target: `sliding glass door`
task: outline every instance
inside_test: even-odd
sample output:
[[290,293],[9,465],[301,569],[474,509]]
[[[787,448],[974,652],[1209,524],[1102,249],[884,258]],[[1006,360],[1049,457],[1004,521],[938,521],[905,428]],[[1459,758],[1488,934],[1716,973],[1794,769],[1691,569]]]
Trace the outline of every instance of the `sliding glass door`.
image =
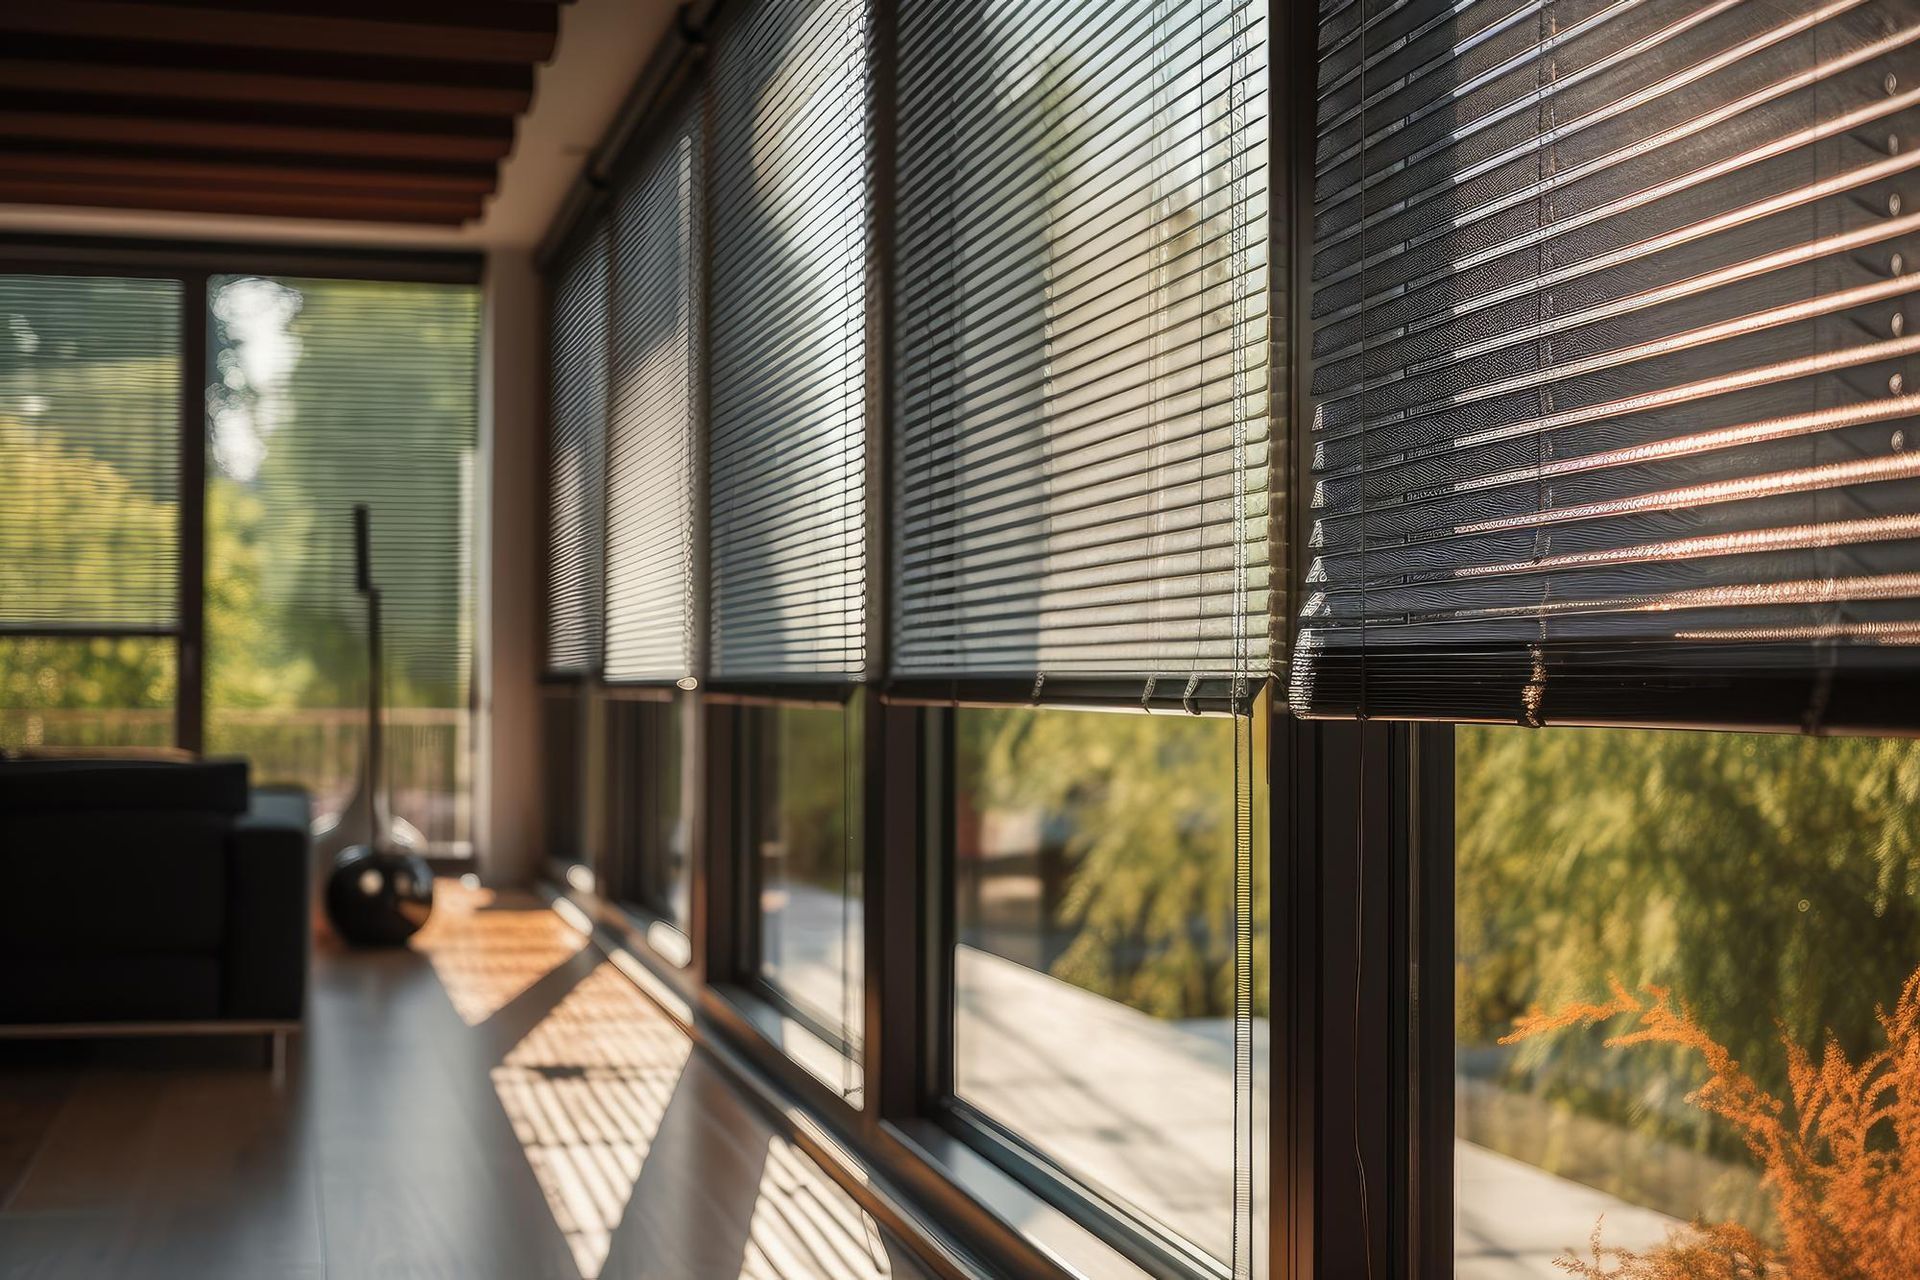
[[395,816],[425,848],[468,850],[472,837],[473,464],[477,442],[478,294],[462,286],[231,276],[212,280],[207,502],[207,747],[251,759],[257,781],[305,784],[320,816],[340,811],[360,780],[367,686],[364,603],[353,588],[352,510],[357,503],[369,506],[373,577],[382,591],[387,779]]
[[321,817],[338,810],[359,780],[367,688],[363,602],[353,589],[351,508],[364,502],[372,513],[374,572],[384,596],[388,765],[395,812],[422,848],[449,854],[471,851],[474,479],[478,429],[478,290],[474,285],[190,273],[137,276],[27,272],[0,275],[0,749],[188,749],[248,757],[255,780],[307,786]]

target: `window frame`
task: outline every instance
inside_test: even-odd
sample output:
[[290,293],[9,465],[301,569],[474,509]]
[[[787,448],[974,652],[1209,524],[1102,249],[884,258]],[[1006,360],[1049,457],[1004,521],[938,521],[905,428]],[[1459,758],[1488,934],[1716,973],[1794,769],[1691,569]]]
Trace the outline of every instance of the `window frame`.
[[[180,286],[180,374],[176,442],[180,474],[175,620],[171,626],[127,628],[66,627],[6,629],[9,636],[87,639],[137,636],[172,639],[175,646],[176,688],[172,746],[197,754],[203,750],[207,705],[205,646],[207,459],[210,437],[207,369],[213,331],[209,287],[214,276],[249,275],[357,282],[482,285],[484,259],[469,252],[360,250],[239,241],[174,241],[34,234],[11,237],[0,251],[0,274],[117,277],[173,281]],[[451,871],[471,866],[476,849],[465,853],[434,853],[430,860]],[[477,681],[469,690],[469,711],[476,709]],[[478,672],[479,631],[475,631],[473,669]]]
[[[951,714],[963,697],[993,706],[1144,712],[1138,681],[1047,681],[1044,700],[1027,687],[893,681],[792,684],[703,680],[694,695],[701,772],[691,905],[692,965],[674,970],[635,929],[617,930],[626,948],[690,1002],[690,1031],[742,1060],[757,1086],[799,1103],[883,1178],[882,1193],[863,1180],[849,1188],[877,1214],[895,1186],[932,1210],[962,1251],[990,1259],[993,1273],[1051,1277],[1064,1267],[1094,1277],[1149,1274],[1170,1280],[1213,1273],[1072,1178],[979,1127],[950,1123],[941,1099],[951,1095],[951,949],[936,944],[951,931],[933,927],[953,907],[950,859],[934,856],[951,825]],[[864,945],[860,1095],[846,1098],[779,1046],[787,1024],[758,973],[755,869],[744,758],[750,707],[827,701],[859,720],[863,785],[853,822],[861,871]],[[866,121],[872,189],[865,238],[866,627],[868,672],[883,671],[890,650],[888,576],[892,562],[893,340],[896,4],[872,0]],[[1297,1115],[1281,1091],[1296,1073],[1283,1065],[1303,1010],[1291,1004],[1291,958],[1279,947],[1299,899],[1280,869],[1295,862],[1285,722],[1273,719],[1280,683],[1268,677],[1244,697],[1269,745],[1255,855],[1274,937],[1267,1181],[1273,1201],[1266,1221],[1275,1277],[1311,1274],[1284,1259],[1279,1243],[1308,1238],[1281,1228],[1296,1216],[1283,1209],[1283,1117]],[[698,6],[680,27],[694,53],[642,91],[613,135],[615,150],[652,120],[669,121],[685,94],[707,97],[708,74],[698,63],[710,39],[702,23],[737,4]],[[1285,410],[1289,378],[1282,315],[1275,315],[1269,396],[1275,413]],[[602,195],[583,199],[550,233],[540,256],[544,262],[605,202]],[[703,190],[695,289],[708,290],[711,273],[711,193]],[[1204,681],[1192,700],[1215,713],[1233,702],[1231,681]],[[705,322],[696,336],[697,386],[710,384],[712,345]],[[1164,685],[1150,700],[1156,712],[1182,711],[1186,692]],[[1282,288],[1290,256],[1277,238],[1269,262],[1271,288]],[[1273,234],[1284,233],[1289,203],[1279,194],[1269,203]],[[1269,59],[1270,92],[1287,86],[1284,56]],[[702,455],[710,451],[710,421],[703,402],[696,414]],[[1285,487],[1289,460],[1276,448],[1272,484]],[[1274,564],[1287,564],[1283,534],[1275,530]],[[1287,24],[1275,14],[1272,37],[1285,48]],[[713,112],[703,105],[701,128],[711,134]],[[603,693],[606,681],[595,674],[584,685]]]

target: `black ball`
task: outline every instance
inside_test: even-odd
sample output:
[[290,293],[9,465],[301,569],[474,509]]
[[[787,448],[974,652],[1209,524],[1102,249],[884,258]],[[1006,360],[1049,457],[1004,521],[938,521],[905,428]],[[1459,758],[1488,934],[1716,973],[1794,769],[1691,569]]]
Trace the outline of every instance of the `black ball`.
[[366,846],[353,846],[341,851],[328,881],[326,893],[327,914],[336,932],[349,943],[362,946],[396,946],[403,943],[427,921],[432,909],[433,876],[424,858],[410,853],[378,852]]

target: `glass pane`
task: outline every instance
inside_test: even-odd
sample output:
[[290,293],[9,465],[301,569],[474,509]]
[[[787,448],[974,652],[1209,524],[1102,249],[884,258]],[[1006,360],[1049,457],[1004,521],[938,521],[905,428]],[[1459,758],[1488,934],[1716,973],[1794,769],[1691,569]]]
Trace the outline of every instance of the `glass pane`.
[[180,409],[180,286],[176,281],[83,277],[0,275],[0,624],[65,630],[167,629],[176,621],[178,588]]
[[611,742],[607,760],[616,777],[610,794],[615,808],[615,855],[611,878],[614,894],[648,910],[683,932],[688,928],[691,867],[683,789],[682,709],[678,704],[613,699],[606,706]]
[[[1234,723],[1214,718],[997,709],[956,711],[953,846],[956,905],[954,1072],[956,1094],[1076,1177],[1222,1259],[1231,1254],[1234,1195]],[[1264,984],[1256,997],[1258,1060],[1264,1061]]]
[[[1456,731],[1456,1275],[1473,1280],[1566,1276],[1570,1254],[1608,1276],[1900,1274],[1907,1267],[1871,1261],[1900,1256],[1875,1199],[1873,1166],[1901,1154],[1889,1126],[1870,1126],[1857,1160],[1834,1160],[1847,1141],[1836,1112],[1803,1134],[1789,1079],[1790,1052],[1820,1056],[1829,1040],[1854,1064],[1887,1045],[1875,1006],[1893,1009],[1920,956],[1920,743],[1891,741],[1652,731],[1461,728]],[[1673,1237],[1707,1248],[1689,1262],[1676,1253]],[[1763,1163],[1748,1145],[1756,1140],[1781,1154]],[[1839,1106],[1859,1101],[1857,1086],[1841,1085]],[[1592,1251],[1630,1249],[1640,1261]]]
[[583,690],[577,685],[545,685],[541,691],[541,767],[543,778],[545,833],[545,856],[567,864],[585,862],[587,849],[583,824],[586,796],[584,780],[586,705]]
[[387,772],[399,834],[438,851],[467,852],[471,836],[471,661],[474,622],[472,468],[477,439],[478,291],[471,287],[229,277],[212,281],[207,518],[207,738],[210,751],[249,756],[258,782],[296,782],[311,789],[318,817],[340,811],[358,784],[364,748],[366,689],[365,606],[354,585],[352,510],[357,502],[370,507],[374,579],[382,591]]
[[820,1035],[856,1058],[862,1030],[862,927],[861,874],[856,850],[849,838],[853,796],[849,794],[849,713],[839,708],[785,706],[753,709],[749,739],[750,814],[748,819],[758,878],[758,972],[775,994]]
[[0,749],[30,747],[145,748],[173,746],[175,739],[176,663],[175,642],[170,638],[124,637],[46,638],[0,637]]

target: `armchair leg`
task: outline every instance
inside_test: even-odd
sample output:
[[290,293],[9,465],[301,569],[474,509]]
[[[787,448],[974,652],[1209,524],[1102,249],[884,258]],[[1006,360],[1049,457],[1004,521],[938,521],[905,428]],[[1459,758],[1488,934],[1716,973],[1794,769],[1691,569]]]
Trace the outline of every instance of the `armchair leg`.
[[273,1083],[277,1088],[285,1083],[288,1033],[283,1030],[267,1033],[269,1066]]

